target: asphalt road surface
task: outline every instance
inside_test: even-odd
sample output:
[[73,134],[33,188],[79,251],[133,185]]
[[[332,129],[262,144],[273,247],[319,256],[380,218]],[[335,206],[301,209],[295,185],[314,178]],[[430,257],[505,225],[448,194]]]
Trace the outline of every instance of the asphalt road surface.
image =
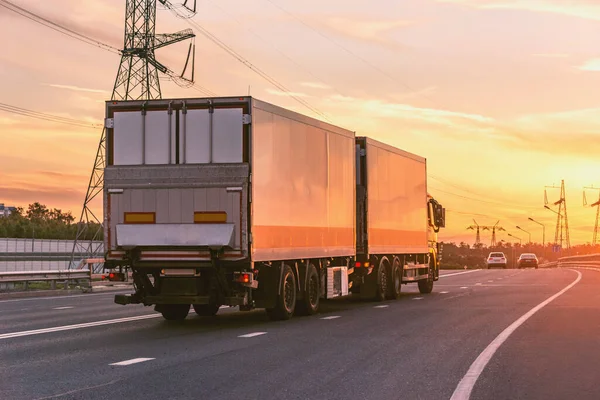
[[222,309],[216,318],[199,318],[192,312],[184,322],[168,323],[151,308],[138,305],[120,306],[113,303],[114,292],[78,296],[0,301],[0,400],[27,399],[375,399],[600,399],[600,382],[597,371],[600,355],[600,271],[584,269],[540,269],[536,270],[504,270],[446,271],[430,295],[420,295],[415,285],[402,286],[404,294],[400,300],[377,303],[347,299],[324,302],[318,315],[271,323],[262,310],[243,313],[233,309]]

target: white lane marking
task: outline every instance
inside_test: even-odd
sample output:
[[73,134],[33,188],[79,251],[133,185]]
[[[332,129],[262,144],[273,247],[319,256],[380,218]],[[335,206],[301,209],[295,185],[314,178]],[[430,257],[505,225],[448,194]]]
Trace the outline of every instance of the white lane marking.
[[446,294],[450,292],[447,291],[444,291],[440,292],[440,294]]
[[422,297],[417,297],[413,298],[413,300],[421,300],[424,298]]
[[493,280],[488,280],[488,283],[492,283],[495,281]]
[[54,310],[59,310],[72,309],[75,307],[71,306],[66,306],[62,307],[58,307],[52,309]]
[[479,282],[477,283],[475,284],[477,285],[481,285],[483,284]]
[[323,320],[330,320],[339,318],[342,316],[329,316],[321,318]]
[[149,315],[145,315],[134,317],[121,318],[117,319],[100,321],[71,325],[25,331],[0,334],[0,340],[26,336],[56,332],[77,329],[121,323],[161,317],[161,314],[151,314]]
[[374,306],[374,308],[386,308],[390,306],[388,305],[376,305],[378,306]]
[[463,286],[462,285],[461,289],[466,289],[469,287]]
[[573,282],[563,289],[532,309],[515,321],[495,338],[477,358],[472,364],[469,369],[456,388],[450,400],[468,400],[475,384],[482,372],[497,350],[508,338],[514,331],[538,311],[576,285],[582,279],[582,274],[578,271],[572,270],[579,275]]
[[266,334],[268,332],[253,332],[248,334],[237,336],[240,338],[249,338],[258,336]]
[[446,277],[454,276],[458,275],[471,273],[480,271],[480,269],[475,269],[477,270],[471,270],[462,272],[446,274],[440,274],[439,278]]
[[154,358],[134,358],[136,359],[127,360],[115,363],[112,363],[108,365],[121,366],[125,366],[148,361],[156,359]]
[[115,294],[132,293],[129,291],[125,291],[119,290],[121,291],[111,291],[107,293],[97,293],[77,295],[70,295],[60,296],[46,297],[42,296],[38,297],[34,297],[18,299],[0,300],[0,303],[19,302],[23,301],[48,300],[58,299],[73,298],[84,297],[107,296],[114,296]]

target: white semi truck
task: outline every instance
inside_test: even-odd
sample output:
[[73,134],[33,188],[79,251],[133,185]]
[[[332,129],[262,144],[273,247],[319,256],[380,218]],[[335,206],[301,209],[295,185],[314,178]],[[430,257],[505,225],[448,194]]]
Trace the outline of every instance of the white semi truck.
[[107,102],[105,126],[107,130],[106,156],[107,164],[104,174],[105,269],[132,272],[135,291],[132,295],[115,295],[115,303],[152,305],[168,320],[186,319],[191,304],[198,315],[214,316],[222,305],[239,306],[241,310],[264,308],[272,319],[289,319],[292,315],[317,313],[320,299],[353,294],[379,300],[398,297],[403,283],[417,283],[422,294],[431,292],[439,270],[438,230],[445,225],[444,208],[427,194],[426,161],[420,157],[343,129],[250,97]]

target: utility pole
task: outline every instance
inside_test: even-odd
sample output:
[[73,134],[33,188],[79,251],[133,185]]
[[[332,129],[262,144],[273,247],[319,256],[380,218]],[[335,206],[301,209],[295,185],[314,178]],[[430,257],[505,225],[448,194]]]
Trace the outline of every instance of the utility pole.
[[543,237],[542,241],[543,247],[543,251],[544,259],[546,256],[546,252],[545,233],[545,225],[537,221],[530,217],[528,219],[533,222],[542,226],[543,230]]
[[[172,34],[155,34],[157,4],[156,0],[126,0],[125,17],[124,48],[120,52],[122,57],[115,81],[111,100],[146,100],[162,98],[159,76],[159,72],[166,75],[178,84],[183,85],[193,83],[194,58],[195,47],[193,40],[195,35],[191,29]],[[91,258],[103,258],[102,246],[103,234],[103,224],[89,206],[103,192],[106,143],[106,130],[104,129],[101,136],[78,225],[69,268],[75,268],[75,253],[86,254]],[[155,58],[155,50],[188,39],[192,40],[183,72],[179,76],[162,64]],[[196,11],[196,0],[186,0],[180,6],[189,11],[192,18]],[[191,56],[191,80],[184,77]],[[168,7],[174,6],[167,0],[157,0],[162,4]]]
[[597,201],[589,206],[592,207],[596,207],[596,213],[594,230],[592,242],[592,246],[595,246],[597,243],[598,230],[600,213],[600,188],[597,188],[592,186],[590,187],[584,187],[583,196],[583,205],[585,206],[587,205],[587,201],[585,189],[589,189],[598,190],[599,192],[599,196],[598,201]]
[[516,226],[516,228],[528,234],[528,239],[529,237],[528,244],[528,251],[530,251],[531,237],[531,233],[525,230],[519,226]]

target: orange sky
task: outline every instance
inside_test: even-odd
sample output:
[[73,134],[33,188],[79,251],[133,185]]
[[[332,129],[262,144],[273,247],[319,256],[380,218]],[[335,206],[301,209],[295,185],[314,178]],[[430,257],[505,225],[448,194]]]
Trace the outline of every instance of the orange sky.
[[[599,185],[600,107],[596,92],[600,84],[600,6],[588,0],[437,0],[369,1],[201,0],[195,21],[320,111],[324,112],[336,124],[428,158],[430,192],[449,209],[442,239],[473,242],[475,233],[466,229],[474,217],[479,224],[492,225],[500,219],[500,225],[525,242],[527,235],[515,229],[516,224],[531,232],[533,241],[541,241],[541,227],[527,221],[530,216],[546,224],[546,239],[552,241],[556,215],[544,209],[544,187],[565,180],[572,244],[591,242],[595,211],[582,205],[582,186]],[[120,57],[62,35],[0,7],[0,33],[4,39],[0,61],[1,103],[91,122],[102,121],[104,100],[109,99]],[[0,201],[12,206],[38,201],[79,215],[100,133],[96,130],[60,125],[0,112]],[[196,77],[199,84],[221,95],[246,95],[249,88],[253,96],[313,116],[309,110],[269,84],[200,34],[196,40]],[[20,5],[116,47],[122,47],[124,0],[58,0],[51,2],[11,0]],[[184,64],[185,44],[157,52],[161,61],[178,71]],[[158,12],[158,31],[171,33],[189,26],[166,11]],[[200,96],[198,92],[163,81],[163,97]],[[550,201],[558,200],[558,189],[549,192]],[[589,191],[587,197],[596,199],[598,192]],[[490,233],[483,233],[483,241],[489,243]],[[502,232],[497,239],[512,239]]]

